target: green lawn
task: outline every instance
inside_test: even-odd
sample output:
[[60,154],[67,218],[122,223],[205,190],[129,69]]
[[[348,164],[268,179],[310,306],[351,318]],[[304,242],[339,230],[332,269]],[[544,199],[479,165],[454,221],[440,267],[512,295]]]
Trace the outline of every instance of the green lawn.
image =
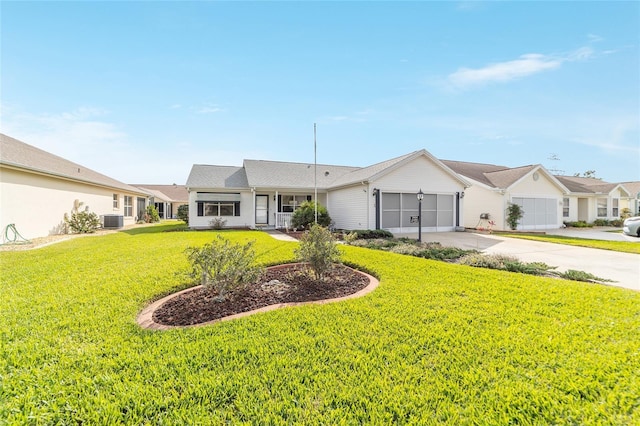
[[[187,267],[183,249],[213,240],[214,232],[161,232],[162,226],[92,238],[79,238],[33,251],[0,253],[2,276],[0,302],[0,424],[362,424],[640,424],[640,293],[619,288],[480,269],[355,247],[343,247],[346,262],[361,265],[381,278],[380,287],[366,297],[332,304],[287,308],[206,327],[157,332],[142,330],[135,323],[136,314],[151,300],[187,284],[177,272]],[[296,243],[278,241],[262,232],[224,232],[232,240],[255,240],[260,263],[269,264],[291,260]]]
[[555,235],[525,234],[518,233],[510,234],[509,233],[503,234],[496,234],[498,235],[508,237],[524,239],[569,245],[623,252],[636,254],[640,254],[640,243],[623,241],[608,241],[570,237]]

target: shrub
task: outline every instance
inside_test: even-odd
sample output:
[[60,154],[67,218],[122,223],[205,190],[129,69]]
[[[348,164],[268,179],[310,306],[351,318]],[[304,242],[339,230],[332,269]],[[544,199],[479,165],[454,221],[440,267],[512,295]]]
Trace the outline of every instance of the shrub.
[[597,219],[593,221],[593,226],[609,226],[610,224],[609,220],[605,219]]
[[623,220],[621,219],[615,219],[611,221],[610,220],[610,225],[614,227],[622,227],[623,225]]
[[189,222],[189,206],[186,204],[179,206],[177,212],[177,217],[178,219],[184,221],[187,225]]
[[77,233],[92,233],[101,227],[101,223],[99,217],[95,213],[84,211],[72,213],[70,219],[66,213],[64,219],[65,223],[72,232]]
[[390,238],[394,238],[394,235],[390,232],[386,230],[380,229],[374,230],[352,230],[357,235],[357,239],[369,239]]
[[627,218],[632,216],[631,210],[630,209],[625,207],[621,210],[620,219],[623,221]]
[[507,210],[507,218],[506,220],[511,230],[516,230],[518,225],[519,220],[524,216],[524,212],[519,204],[509,203]]
[[146,212],[144,216],[144,221],[147,223],[155,223],[160,221],[159,213],[154,205],[150,205],[146,207]]
[[568,269],[566,272],[561,273],[557,273],[558,276],[562,278],[576,281],[591,282],[597,281],[602,282],[612,281],[610,280],[598,277],[590,273],[582,271]]
[[571,227],[582,228],[592,227],[593,225],[586,223],[588,222],[582,221],[576,221],[574,222],[564,222],[564,223],[567,227]]
[[331,219],[326,208],[323,206],[312,201],[303,202],[298,209],[296,209],[292,216],[292,226],[297,229],[309,229],[311,225],[315,223],[315,210],[317,204],[317,214],[318,216],[317,223],[323,227],[327,227],[331,224]]
[[209,221],[210,226],[215,230],[220,230],[224,228],[227,222],[226,220],[221,217],[215,217],[215,218]]
[[216,300],[221,301],[225,299],[229,291],[247,284],[256,281],[263,269],[255,264],[255,253],[253,249],[253,241],[244,244],[235,244],[218,235],[214,241],[201,247],[189,247],[185,250],[192,267],[189,275],[202,285],[214,288],[218,294]]
[[540,262],[532,262],[530,263],[522,262],[515,257],[503,255],[490,255],[478,253],[472,253],[461,258],[459,263],[465,265],[484,268],[494,269],[527,274],[532,275],[546,275],[550,270],[555,268]]
[[314,273],[315,279],[320,280],[324,279],[325,273],[331,268],[333,263],[339,263],[341,254],[338,248],[335,240],[331,232],[318,224],[313,224],[310,230],[301,237],[300,243],[299,247],[295,250],[295,254],[298,260],[306,262]]

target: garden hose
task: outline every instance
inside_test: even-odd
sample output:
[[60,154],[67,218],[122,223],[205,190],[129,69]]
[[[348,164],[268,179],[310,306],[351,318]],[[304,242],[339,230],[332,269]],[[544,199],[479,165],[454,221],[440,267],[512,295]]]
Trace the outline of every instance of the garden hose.
[[[3,244],[27,244],[31,241],[23,237],[17,230],[14,224],[10,224],[5,227],[3,238]],[[10,232],[12,234],[10,237]]]

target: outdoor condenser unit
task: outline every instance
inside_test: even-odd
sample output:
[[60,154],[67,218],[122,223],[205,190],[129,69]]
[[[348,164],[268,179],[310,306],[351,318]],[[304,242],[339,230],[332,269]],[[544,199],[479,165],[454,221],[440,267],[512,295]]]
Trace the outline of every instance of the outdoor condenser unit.
[[104,215],[103,218],[103,228],[122,228],[123,226],[123,216],[121,215]]

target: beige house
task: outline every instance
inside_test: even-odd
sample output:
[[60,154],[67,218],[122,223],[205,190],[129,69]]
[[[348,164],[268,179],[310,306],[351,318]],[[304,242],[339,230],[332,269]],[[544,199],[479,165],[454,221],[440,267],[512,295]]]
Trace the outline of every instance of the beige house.
[[541,165],[530,165],[514,168],[496,165],[443,160],[445,165],[468,180],[472,185],[464,191],[465,228],[481,229],[508,230],[507,217],[507,210],[510,203],[520,205],[524,214],[518,225],[518,230],[533,230],[556,229],[562,227],[563,199],[569,191],[565,186]]
[[134,186],[148,193],[152,196],[148,203],[155,205],[161,219],[173,219],[177,218],[177,214],[178,208],[182,205],[188,205],[189,201],[189,196],[185,185],[179,185],[175,184],[171,185],[160,185],[138,184],[131,185]]
[[[463,209],[461,195],[470,184],[424,149],[366,167],[345,166],[253,160],[245,160],[242,167],[207,165],[194,165],[187,181],[189,196],[189,225],[193,228],[208,228],[216,217],[223,218],[227,227],[268,228],[285,228],[290,226],[293,213],[303,202],[315,199],[327,208],[336,229],[384,229],[394,233],[410,233],[418,231],[418,215],[421,219],[422,230],[428,232],[453,231],[463,220]],[[420,217],[417,196],[419,190],[423,191],[422,212]]]
[[145,211],[149,194],[142,190],[124,183],[0,133],[0,229],[4,235],[8,225],[14,224],[17,231],[27,239],[65,232],[64,216],[71,213],[75,206],[99,215],[106,226],[115,228],[134,223]]
[[[609,220],[614,220],[620,218],[622,208],[627,207],[628,201],[631,196],[630,192],[623,184],[605,182],[599,179],[573,176],[556,176],[556,178],[566,186],[570,192],[564,199],[563,210],[563,219],[568,222],[579,221],[590,223],[598,219]],[[625,199],[625,205],[622,204]]]

